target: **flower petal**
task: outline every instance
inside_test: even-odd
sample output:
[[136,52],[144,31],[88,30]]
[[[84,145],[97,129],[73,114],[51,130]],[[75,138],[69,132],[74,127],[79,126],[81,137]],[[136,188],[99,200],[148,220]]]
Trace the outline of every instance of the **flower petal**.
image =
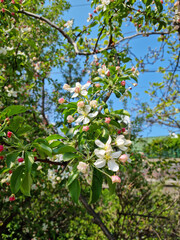
[[106,161],[103,159],[100,159],[96,160],[97,161],[93,164],[98,168],[101,168],[105,166],[106,165]]
[[91,83],[89,82],[84,85],[82,87],[83,90],[88,88],[89,87]]
[[116,160],[109,160],[108,163],[108,169],[115,172],[119,170],[119,165],[114,161]]
[[123,151],[116,151],[118,152],[113,152],[111,155],[112,158],[116,158],[120,157],[120,156],[122,152]]
[[90,121],[91,120],[87,117],[85,117],[83,123],[84,124],[88,124]]
[[103,158],[106,152],[105,150],[101,149],[95,149],[94,151],[95,155],[99,158]]
[[78,96],[78,93],[74,93],[71,98],[74,98]]
[[99,147],[102,148],[106,147],[104,146],[106,145],[99,140],[95,140],[95,144]]
[[98,111],[95,112],[91,113],[88,115],[90,118],[96,117],[98,115]]
[[82,90],[81,93],[81,95],[86,96],[87,94],[87,90]]
[[108,144],[108,146],[111,142],[111,137],[110,135],[106,144]]
[[84,120],[84,116],[79,116],[77,120],[74,122],[78,123],[82,122]]
[[89,105],[85,105],[84,110],[85,113],[89,113],[91,110],[91,106]]

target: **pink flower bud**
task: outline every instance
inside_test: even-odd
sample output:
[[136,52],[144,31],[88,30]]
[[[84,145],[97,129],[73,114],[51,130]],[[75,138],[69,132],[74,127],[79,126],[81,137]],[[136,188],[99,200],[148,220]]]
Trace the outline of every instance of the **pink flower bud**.
[[4,158],[4,156],[0,156],[0,160],[3,160]]
[[23,162],[25,160],[22,158],[18,158],[18,162]]
[[65,99],[63,98],[61,98],[57,101],[61,104],[63,104],[65,101]]
[[116,66],[116,71],[119,71],[120,70],[120,66]]
[[5,0],[1,0],[0,2],[3,3],[4,1]]
[[11,3],[14,4],[15,4],[15,0],[12,0]]
[[3,8],[2,7],[2,12],[5,13],[5,9]]
[[122,81],[121,82],[121,86],[125,86],[126,82],[124,80]]
[[74,120],[73,116],[72,115],[68,115],[67,117],[67,121],[68,123],[72,123]]
[[121,179],[116,175],[112,176],[111,175],[112,183],[120,183],[121,181]]
[[3,145],[0,145],[0,151],[1,153],[4,149]]
[[82,131],[86,131],[86,133],[89,129],[89,126],[83,126],[83,127]]
[[133,72],[136,70],[134,66],[131,68],[132,73]]
[[100,87],[102,86],[98,83],[94,85],[96,86],[95,87],[99,88]]
[[79,162],[78,166],[77,167],[78,170],[83,173],[86,173],[88,165],[89,164],[87,164],[83,162]]
[[11,170],[9,170],[9,174],[12,174],[13,171]]
[[105,123],[109,124],[111,120],[109,117],[107,118],[105,118]]
[[117,133],[120,134],[121,134],[121,130],[118,130]]
[[9,201],[15,201],[15,195],[13,194],[9,197]]
[[12,132],[8,131],[7,133],[7,137],[10,138],[11,138],[12,134]]
[[85,105],[86,104],[82,101],[81,101],[77,103],[77,106],[81,108],[83,108]]
[[11,15],[14,16],[16,14],[13,12],[11,12]]
[[125,163],[128,159],[129,157],[125,154],[124,154],[120,156],[119,159],[121,162]]
[[127,130],[124,128],[121,129],[123,133],[124,132]]

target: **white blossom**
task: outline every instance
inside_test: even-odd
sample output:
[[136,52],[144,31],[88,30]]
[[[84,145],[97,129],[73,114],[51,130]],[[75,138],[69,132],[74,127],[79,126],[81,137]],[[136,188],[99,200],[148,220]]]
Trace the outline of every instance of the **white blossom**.
[[66,90],[72,92],[70,93],[74,93],[72,96],[72,98],[78,97],[79,95],[86,96],[87,94],[87,89],[90,85],[90,82],[88,82],[84,85],[82,85],[78,82],[77,82],[75,87],[73,88],[66,88]]
[[102,67],[98,69],[98,72],[101,77],[105,77],[106,75],[109,71],[108,67],[107,69],[105,65],[102,65]]
[[64,27],[68,28],[72,28],[73,22],[73,20],[68,20],[64,25]]
[[78,124],[82,122],[84,123],[82,124],[88,124],[90,122],[90,118],[96,117],[98,115],[98,111],[91,113],[90,114],[91,108],[89,105],[86,105],[82,108],[77,108],[78,113],[81,114],[75,122]]
[[101,168],[105,166],[107,162],[108,168],[108,169],[115,172],[119,170],[119,166],[116,162],[116,159],[120,156],[122,152],[121,151],[113,152],[113,150],[111,146],[111,138],[109,135],[108,142],[107,140],[106,144],[102,143],[100,140],[96,140],[95,143],[99,148],[100,149],[95,149],[94,154],[99,158],[95,161],[94,165],[98,168]]

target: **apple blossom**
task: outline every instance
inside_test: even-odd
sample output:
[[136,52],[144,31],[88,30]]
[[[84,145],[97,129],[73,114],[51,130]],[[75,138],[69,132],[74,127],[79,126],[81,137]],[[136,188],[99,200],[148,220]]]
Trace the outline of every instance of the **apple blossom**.
[[125,154],[124,154],[120,156],[119,159],[121,162],[125,163],[129,158],[129,156]]
[[82,101],[81,101],[77,103],[77,105],[80,109],[81,108],[85,106],[85,103]]
[[112,183],[120,183],[121,181],[121,179],[116,175],[112,176],[111,177]]
[[94,85],[96,86],[95,87],[99,88],[100,87],[102,86],[98,83]]
[[101,168],[105,166],[107,161],[108,169],[114,171],[118,171],[119,169],[119,165],[115,162],[115,158],[116,159],[120,156],[122,152],[121,151],[115,152],[113,152],[113,150],[111,146],[111,138],[110,135],[106,143],[107,144],[102,143],[100,140],[96,140],[95,143],[99,148],[94,150],[95,155],[99,158],[95,161],[94,165],[98,168]]
[[91,13],[89,13],[89,18],[88,16],[87,22],[91,22],[90,21],[93,17]]
[[78,166],[77,164],[77,169],[81,172],[85,174],[87,170],[88,166],[89,165],[83,162],[79,162]]
[[73,116],[72,115],[68,115],[67,117],[67,121],[68,123],[72,123],[74,120]]
[[110,73],[109,70],[110,69],[107,69],[105,65],[102,65],[102,67],[98,69],[98,72],[101,77],[105,77],[106,75]]
[[89,129],[89,126],[83,126],[82,131],[86,131],[86,133]]
[[109,118],[105,118],[105,123],[109,124],[111,121],[112,120],[108,117]]
[[126,151],[128,146],[130,146],[132,142],[130,140],[126,140],[124,136],[125,135],[121,135],[117,136],[117,137],[115,141],[115,143],[118,147],[119,148],[123,151]]
[[121,80],[121,86],[125,86],[126,84],[127,83],[123,80],[122,82]]
[[61,104],[63,104],[65,101],[65,99],[63,98],[61,98],[57,101]]
[[72,88],[67,88],[66,90],[71,92],[72,94],[74,91],[74,95],[73,93],[72,98],[78,97],[79,95],[86,96],[87,94],[87,89],[90,85],[92,83],[88,82],[84,85],[81,85],[78,81],[76,84],[76,87]]
[[68,20],[64,25],[64,27],[68,28],[72,28],[73,22],[73,20]]
[[65,90],[69,90],[70,89],[70,85],[66,84],[64,84],[63,89]]
[[91,109],[90,105],[85,105],[84,108],[79,108],[79,106],[77,110],[79,114],[81,114],[75,122],[78,124],[82,122],[84,123],[82,124],[88,124],[90,122],[90,118],[93,118],[97,116],[98,115],[98,111],[91,113],[90,114]]
[[90,101],[90,106],[94,108],[97,108],[98,104],[99,103],[95,100],[91,100],[93,101]]

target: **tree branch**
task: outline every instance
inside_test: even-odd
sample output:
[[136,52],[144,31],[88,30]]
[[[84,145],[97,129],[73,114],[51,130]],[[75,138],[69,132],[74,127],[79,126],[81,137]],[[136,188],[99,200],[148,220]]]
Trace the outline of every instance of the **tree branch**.
[[115,240],[115,239],[109,231],[102,221],[100,217],[94,210],[86,201],[84,197],[81,194],[79,199],[90,215],[93,216],[94,220],[94,223],[98,225],[101,229],[105,235],[109,240]]
[[71,45],[73,45],[76,52],[77,53],[79,52],[77,48],[77,46],[75,42],[73,40],[68,34],[55,24],[50,21],[50,20],[46,18],[30,12],[23,10],[19,10],[18,13],[21,13],[28,16],[38,19],[45,22],[50,26],[58,30],[68,41]]
[[[68,41],[74,48],[76,54],[79,55],[84,55],[88,56],[89,55],[93,55],[95,47],[94,48],[93,50],[89,52],[85,52],[79,51],[76,43],[68,34],[55,24],[50,21],[50,20],[46,18],[30,12],[24,10],[20,10],[17,12],[34,18],[35,18],[45,22],[50,26],[54,28],[60,32]],[[109,41],[106,47],[101,49],[101,50],[96,51],[96,53],[100,53],[106,50],[112,49],[120,43],[124,41],[129,40],[136,37],[145,34],[143,33],[138,33],[131,36],[123,38],[116,42],[113,46],[111,44],[109,47]],[[158,35],[165,34],[169,34],[169,32],[150,32],[152,33],[147,33],[147,36],[152,35]],[[77,40],[77,37],[76,38]]]

